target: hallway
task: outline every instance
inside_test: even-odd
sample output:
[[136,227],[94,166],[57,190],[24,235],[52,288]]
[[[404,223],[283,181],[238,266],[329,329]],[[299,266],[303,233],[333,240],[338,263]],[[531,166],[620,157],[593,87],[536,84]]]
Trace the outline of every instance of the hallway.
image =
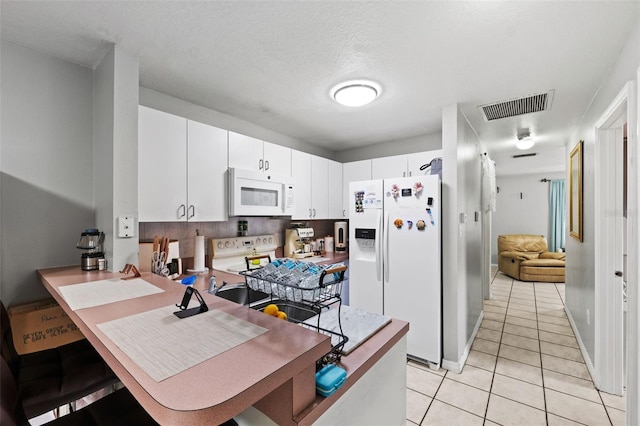
[[625,422],[625,398],[599,392],[595,389],[564,310],[564,284],[542,283],[527,283],[514,280],[492,268],[492,299],[484,302],[484,318],[473,344],[463,372],[458,374],[441,369],[437,372],[410,360],[407,365],[407,425],[599,425],[623,426]]

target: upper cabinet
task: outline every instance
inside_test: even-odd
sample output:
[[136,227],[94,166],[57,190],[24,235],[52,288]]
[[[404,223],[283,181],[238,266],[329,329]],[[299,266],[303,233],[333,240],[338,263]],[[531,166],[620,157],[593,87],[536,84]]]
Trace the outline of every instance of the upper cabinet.
[[314,220],[342,218],[342,192],[341,187],[342,165],[335,161],[292,149],[292,175],[294,179],[295,203],[294,213],[292,219],[297,220],[310,219]]
[[240,168],[250,170],[257,170],[283,176],[292,176],[292,149],[267,142],[251,137],[233,132],[229,132],[229,146],[228,167]]
[[349,208],[349,183],[355,181],[369,180],[372,179],[372,160],[362,160],[342,164],[343,173],[342,176],[342,217],[348,217]]
[[336,161],[328,160],[328,166],[328,217],[331,219],[339,219],[344,217],[343,212],[343,164]]
[[227,149],[227,131],[146,107],[140,105],[138,128],[138,194],[139,222],[188,221],[222,221],[227,219],[225,180]]
[[442,150],[431,151],[393,156],[372,159],[372,179],[379,179],[405,177],[429,174],[429,170],[420,170],[422,166],[425,166],[434,158],[442,156]]

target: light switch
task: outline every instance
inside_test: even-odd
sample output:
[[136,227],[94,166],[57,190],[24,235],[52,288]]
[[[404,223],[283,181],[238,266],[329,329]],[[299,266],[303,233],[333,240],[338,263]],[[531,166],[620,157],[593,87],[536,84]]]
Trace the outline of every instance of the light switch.
[[134,227],[135,221],[133,216],[120,216],[118,219],[118,237],[123,238],[129,238],[135,236],[135,229]]

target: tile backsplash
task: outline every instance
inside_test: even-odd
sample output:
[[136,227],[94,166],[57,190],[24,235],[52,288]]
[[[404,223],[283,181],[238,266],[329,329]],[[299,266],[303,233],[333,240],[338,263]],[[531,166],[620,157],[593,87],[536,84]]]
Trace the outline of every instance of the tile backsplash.
[[[269,217],[236,217],[224,222],[139,222],[139,241],[152,241],[155,236],[161,237],[165,236],[172,240],[178,240],[180,245],[180,258],[194,257],[196,229],[207,238],[225,238],[238,236],[238,221],[243,220],[248,221],[248,235],[251,236],[272,234],[276,236],[278,246],[284,246],[285,230],[290,227],[292,223],[305,223],[310,227],[314,228],[314,233],[317,238],[334,235],[334,224],[337,220],[293,221],[289,218]],[[208,251],[208,242],[206,246]]]

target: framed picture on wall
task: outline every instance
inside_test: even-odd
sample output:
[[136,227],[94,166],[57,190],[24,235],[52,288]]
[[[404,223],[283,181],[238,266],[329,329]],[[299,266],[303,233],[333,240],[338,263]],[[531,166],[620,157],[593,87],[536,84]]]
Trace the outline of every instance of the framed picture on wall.
[[580,241],[583,241],[582,222],[583,224],[583,171],[583,143],[585,142],[581,140],[572,150],[569,157],[569,170],[570,174],[569,191],[569,222],[570,236]]

